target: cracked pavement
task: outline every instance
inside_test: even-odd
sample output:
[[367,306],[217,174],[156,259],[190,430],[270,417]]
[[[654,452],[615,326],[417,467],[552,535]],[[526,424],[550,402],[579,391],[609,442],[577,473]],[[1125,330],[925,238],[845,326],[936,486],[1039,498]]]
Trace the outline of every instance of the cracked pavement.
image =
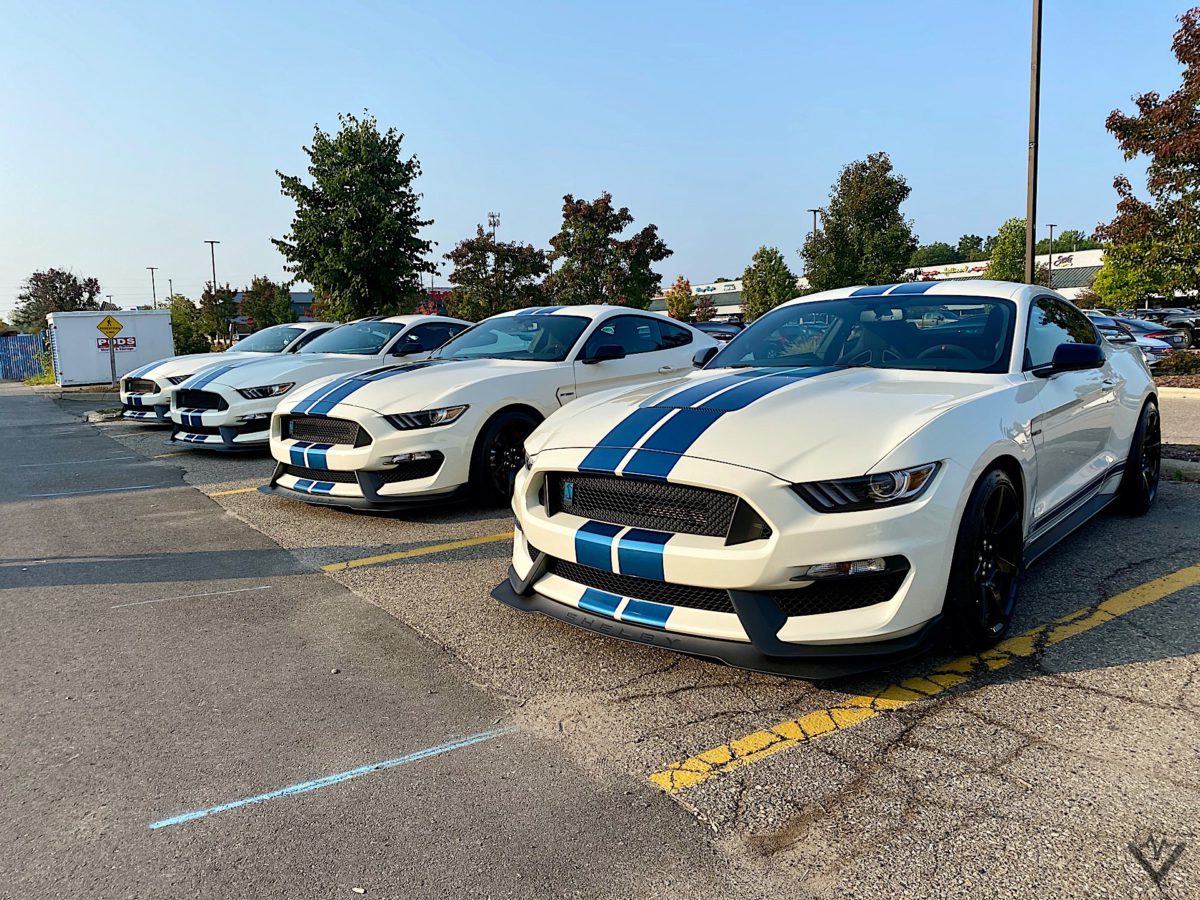
[[[1200,896],[1200,620],[1196,617],[1200,588],[1190,587],[1055,644],[1043,642],[1001,668],[811,742],[801,744],[673,795],[705,828],[737,877],[741,896],[965,897]],[[459,660],[475,686],[511,705],[520,728],[548,738],[577,777],[622,777],[634,802],[652,809],[663,797],[646,779],[673,761],[930,672],[952,661],[949,656],[923,658],[874,676],[818,684],[777,679],[613,641],[537,616],[520,615],[491,600],[487,591],[504,576],[509,548],[501,542],[334,573],[331,577]],[[1164,484],[1159,503],[1143,520],[1104,515],[1067,540],[1035,567],[1025,582],[1012,634],[1020,634],[1200,561],[1200,484]],[[305,506],[249,492],[216,497],[222,507],[313,567],[414,546],[498,533],[512,527],[508,512],[462,507],[391,517],[364,516]],[[209,494],[261,485],[271,470],[270,458],[185,453],[168,457],[188,482]],[[1187,845],[1176,863],[1157,886],[1128,849],[1149,832]],[[166,453],[163,433],[114,422],[99,429],[144,457]],[[1164,420],[1179,402],[1164,396]]]

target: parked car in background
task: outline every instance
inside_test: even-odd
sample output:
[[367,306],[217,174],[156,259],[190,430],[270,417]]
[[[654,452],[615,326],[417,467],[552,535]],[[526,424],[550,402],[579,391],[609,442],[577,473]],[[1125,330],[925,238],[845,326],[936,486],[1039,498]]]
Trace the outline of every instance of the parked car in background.
[[1123,344],[1134,343],[1139,347],[1148,366],[1152,370],[1160,364],[1164,359],[1175,351],[1167,342],[1136,335],[1128,328],[1111,316],[1100,315],[1094,312],[1087,312],[1088,317],[1096,326],[1104,338],[1112,343]]
[[408,360],[423,359],[449,339],[470,326],[470,322],[441,316],[408,315],[363,319],[331,329],[293,354],[269,359],[237,359],[201,370],[177,386],[169,414],[174,425],[170,443],[199,448],[221,450],[243,450],[265,445],[269,441],[270,416],[281,398],[319,379],[334,375],[362,372],[401,358]]
[[736,323],[709,322],[693,323],[695,328],[709,335],[721,343],[725,343],[735,337],[744,329],[743,325]]
[[660,314],[608,305],[534,308],[493,316],[454,338],[424,363],[380,367],[359,374],[323,380],[285,399],[276,410],[271,429],[271,452],[279,464],[270,482],[260,490],[311,503],[376,510],[451,499],[464,493],[488,503],[502,503],[510,496],[513,477],[524,461],[524,441],[544,418],[577,398],[690,374],[695,351],[716,351],[717,341],[702,332]]
[[130,420],[158,424],[168,424],[171,399],[178,385],[200,370],[236,360],[260,359],[275,355],[295,353],[319,336],[336,327],[336,323],[309,322],[277,325],[263,329],[240,340],[229,352],[189,354],[156,361],[125,374],[120,381],[120,395],[123,417]]
[[[923,282],[841,289],[795,299],[765,314],[715,354],[697,354],[703,370],[667,387],[646,386],[582,401],[553,415],[526,441],[527,462],[517,474],[512,506],[517,520],[510,577],[492,595],[516,609],[541,613],[605,635],[780,674],[822,678],[872,668],[927,647],[942,626],[956,643],[977,651],[998,642],[1010,627],[1024,567],[1111,503],[1131,514],[1145,513],[1156,498],[1160,466],[1159,415],[1153,382],[1136,347],[1105,342],[1089,319],[1060,295],[1038,286],[981,280]],[[825,329],[815,342],[804,333],[816,321]]]
[[1132,316],[1151,323],[1156,323],[1171,329],[1184,332],[1187,336],[1186,347],[1196,346],[1200,338],[1200,312],[1188,308],[1167,307],[1154,309],[1140,309],[1132,312]]
[[1135,336],[1164,341],[1174,349],[1187,349],[1190,345],[1190,338],[1187,332],[1163,326],[1163,324],[1141,319],[1121,316],[1114,319],[1130,330]]

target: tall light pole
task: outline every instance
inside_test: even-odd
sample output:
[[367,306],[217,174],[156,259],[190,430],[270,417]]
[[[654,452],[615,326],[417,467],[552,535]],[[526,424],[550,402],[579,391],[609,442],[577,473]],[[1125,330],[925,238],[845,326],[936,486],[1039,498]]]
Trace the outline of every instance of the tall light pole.
[[174,297],[173,284],[173,279],[169,279],[169,297]]
[[212,287],[215,294],[217,288],[217,284],[215,268],[215,245],[221,242],[220,241],[214,240],[203,241],[209,245],[212,264]]
[[152,284],[152,308],[157,309],[156,291],[155,282],[155,272],[157,267],[148,266],[146,268],[150,271]]
[[1040,71],[1042,24],[1042,0],[1033,0],[1029,119],[1026,227],[1025,282],[1033,284],[1035,267],[1037,182],[1038,170],[1038,143],[1040,104]]
[[1054,247],[1054,230],[1057,225],[1048,223],[1049,235],[1048,275],[1047,278],[1047,287],[1053,288],[1053,269],[1054,259],[1053,255]]

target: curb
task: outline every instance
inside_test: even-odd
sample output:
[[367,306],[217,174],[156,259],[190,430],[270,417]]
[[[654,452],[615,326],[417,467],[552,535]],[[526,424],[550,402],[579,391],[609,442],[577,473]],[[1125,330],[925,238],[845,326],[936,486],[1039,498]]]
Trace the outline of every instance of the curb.
[[1200,483],[1200,462],[1195,461],[1171,459],[1164,457],[1161,464],[1161,477],[1166,480],[1176,482],[1187,482]]
[[1188,388],[1165,386],[1157,387],[1157,392],[1160,397],[1170,397],[1180,399],[1200,399],[1200,388]]

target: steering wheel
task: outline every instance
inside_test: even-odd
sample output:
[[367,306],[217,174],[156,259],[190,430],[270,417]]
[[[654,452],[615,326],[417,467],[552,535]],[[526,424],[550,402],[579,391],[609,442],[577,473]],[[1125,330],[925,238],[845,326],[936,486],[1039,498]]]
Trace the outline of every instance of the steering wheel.
[[932,357],[945,358],[953,358],[969,360],[975,360],[976,356],[965,348],[958,345],[950,344],[939,344],[926,348],[917,355],[917,359],[924,359]]

